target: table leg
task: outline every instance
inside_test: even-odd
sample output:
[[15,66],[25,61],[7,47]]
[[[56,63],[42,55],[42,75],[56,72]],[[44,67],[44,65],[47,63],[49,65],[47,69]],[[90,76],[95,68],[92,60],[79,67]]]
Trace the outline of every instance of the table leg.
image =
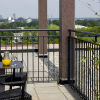
[[[15,67],[13,70],[13,79],[11,80],[14,80],[15,76]],[[12,89],[12,85],[10,85],[10,91]]]
[[15,78],[15,67],[13,70],[13,78]]

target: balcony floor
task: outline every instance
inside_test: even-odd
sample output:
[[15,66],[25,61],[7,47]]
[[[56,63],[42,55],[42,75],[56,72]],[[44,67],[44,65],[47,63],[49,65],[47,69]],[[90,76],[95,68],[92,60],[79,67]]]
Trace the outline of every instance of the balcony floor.
[[27,84],[27,86],[26,91],[32,95],[32,100],[82,100],[77,93],[73,90],[72,90],[70,86],[66,85],[59,85],[55,83],[36,83],[32,84]]

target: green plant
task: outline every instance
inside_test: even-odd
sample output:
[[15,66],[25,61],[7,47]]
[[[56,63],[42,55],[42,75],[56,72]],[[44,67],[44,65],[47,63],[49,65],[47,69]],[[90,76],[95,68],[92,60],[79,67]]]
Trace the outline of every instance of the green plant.
[[[93,41],[92,46],[91,45],[86,47],[86,50],[88,50],[86,52],[88,51],[89,54],[91,54],[91,56],[88,55],[88,56],[83,56],[82,60],[80,61],[80,63],[89,63],[87,67],[87,64],[85,64],[86,70],[88,71],[89,75],[91,75],[90,72],[92,72],[93,75],[94,77],[94,74],[97,75],[96,71],[98,72],[100,69],[99,67],[100,67],[100,56],[97,51],[97,53],[95,47],[97,47],[97,48],[100,47],[100,43],[98,42]],[[100,100],[100,90],[94,89],[92,90],[94,93],[97,99],[97,100]],[[94,69],[96,70],[95,72],[93,72]],[[91,66],[91,64],[93,65]],[[100,74],[99,72],[98,74]],[[96,46],[94,47],[94,46]],[[91,76],[93,78],[92,76]],[[94,48],[93,47],[94,47]],[[99,52],[100,52],[100,51]],[[89,80],[89,79],[88,80]],[[93,80],[92,80],[93,81]],[[89,81],[90,82],[90,81]],[[98,81],[97,81],[98,82]],[[91,90],[90,91],[91,91]]]

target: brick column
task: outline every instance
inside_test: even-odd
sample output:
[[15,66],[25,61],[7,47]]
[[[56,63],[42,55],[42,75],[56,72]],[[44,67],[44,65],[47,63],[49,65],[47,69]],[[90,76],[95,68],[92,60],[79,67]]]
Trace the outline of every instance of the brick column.
[[61,27],[60,25],[61,31],[61,41],[60,48],[61,46],[60,51],[61,49],[60,58],[60,82],[64,81],[67,82],[68,80],[68,38],[69,34],[68,30],[70,29],[74,29],[75,25],[74,22],[75,24],[75,0],[60,0],[60,23]]
[[[39,0],[39,29],[47,29],[48,25],[47,24],[47,0]],[[39,56],[43,56],[47,54],[47,38],[46,37],[42,38],[44,37],[40,37],[39,40]],[[46,36],[47,34],[47,32],[45,31],[41,31],[40,33],[39,31],[39,36]]]

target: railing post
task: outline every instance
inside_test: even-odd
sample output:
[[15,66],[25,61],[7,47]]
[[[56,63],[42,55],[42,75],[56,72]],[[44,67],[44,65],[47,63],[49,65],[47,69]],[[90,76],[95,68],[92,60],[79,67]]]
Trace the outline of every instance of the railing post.
[[95,42],[97,42],[97,36],[95,36]]
[[68,44],[68,79],[69,83],[74,83],[74,75],[75,61],[75,42],[74,37],[71,36],[72,32],[71,34],[71,30],[69,30]]
[[[47,0],[39,0],[39,29],[47,29]],[[47,31],[39,31],[39,36],[42,36],[42,37],[40,37],[39,38],[39,49],[38,47],[39,51],[39,56],[42,57],[47,56],[47,37],[46,37],[43,39],[43,35],[44,37],[45,36],[47,35]]]
[[[72,29],[74,30],[75,24],[75,0],[60,0],[60,30],[61,36],[60,51],[60,74],[59,74],[60,76],[59,83],[63,84],[67,83],[71,83],[69,82],[68,69],[69,71],[68,66],[69,68],[68,62],[69,64],[68,59],[69,54],[68,49],[68,41],[69,31],[67,30]],[[72,34],[73,36],[75,35],[73,34]]]

